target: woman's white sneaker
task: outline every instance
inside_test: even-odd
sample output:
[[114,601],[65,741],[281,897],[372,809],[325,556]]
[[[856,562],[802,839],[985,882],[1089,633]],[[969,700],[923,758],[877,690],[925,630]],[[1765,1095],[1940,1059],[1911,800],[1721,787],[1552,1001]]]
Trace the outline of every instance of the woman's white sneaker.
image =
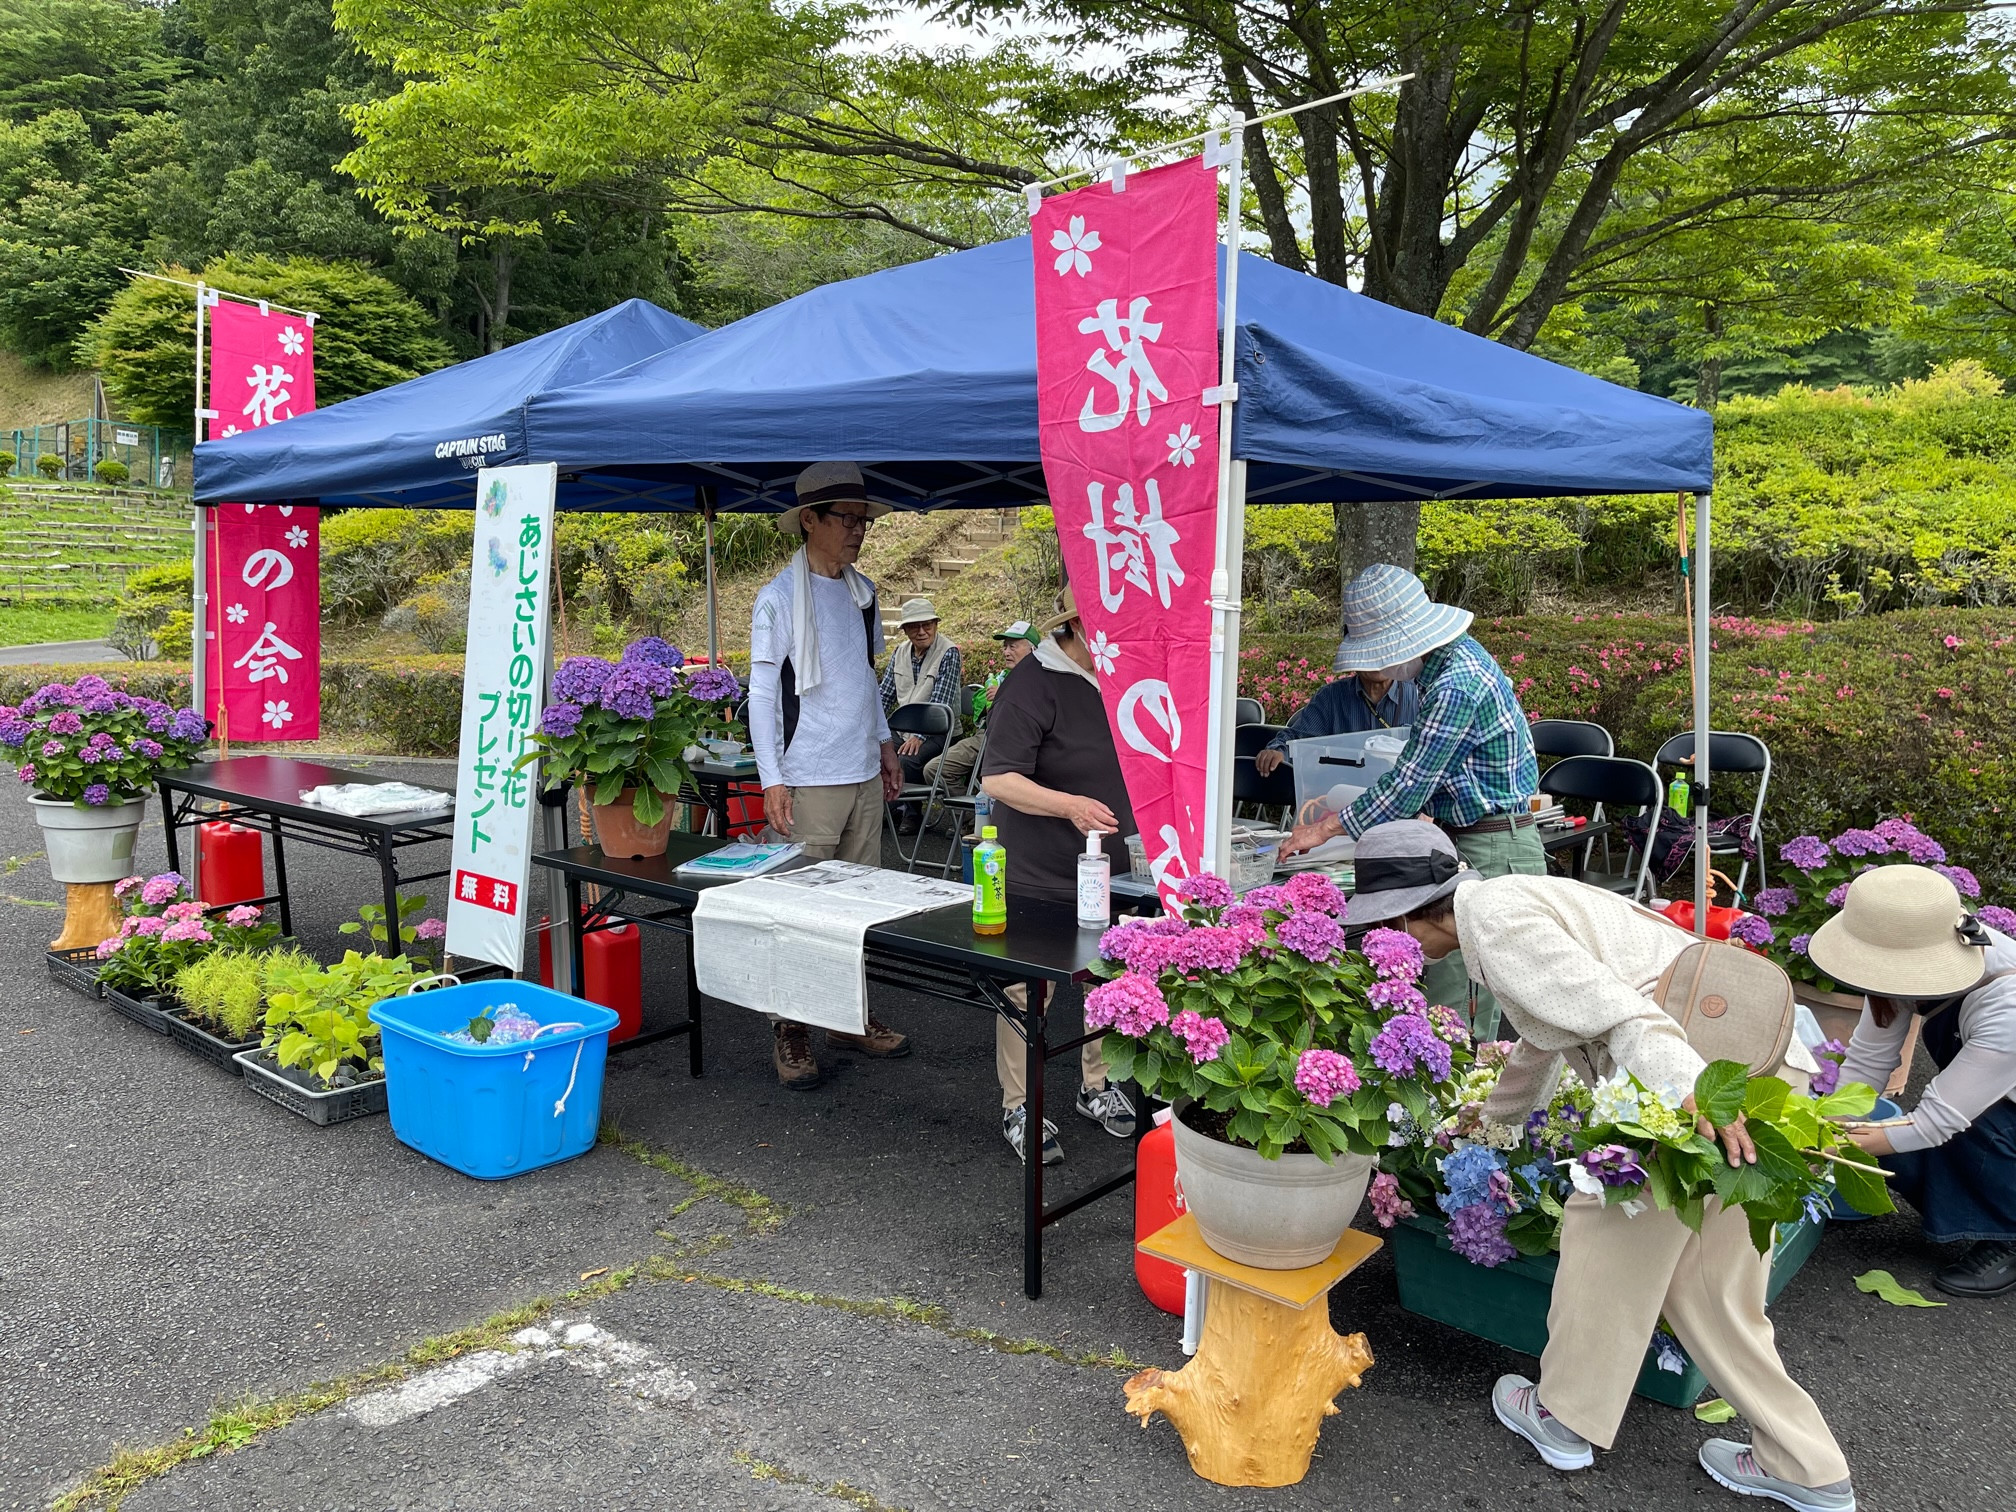
[[1504,1426],[1527,1440],[1553,1469],[1564,1471],[1585,1468],[1593,1464],[1593,1449],[1590,1443],[1565,1426],[1539,1403],[1536,1384],[1519,1375],[1509,1374],[1498,1379],[1491,1394],[1494,1413]]

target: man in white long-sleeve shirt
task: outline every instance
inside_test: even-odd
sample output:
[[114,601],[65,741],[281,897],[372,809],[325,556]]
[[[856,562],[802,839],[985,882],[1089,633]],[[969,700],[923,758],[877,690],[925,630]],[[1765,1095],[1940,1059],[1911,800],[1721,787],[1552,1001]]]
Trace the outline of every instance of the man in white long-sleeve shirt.
[[[778,516],[778,530],[804,542],[783,571],[759,592],[752,618],[749,723],[770,829],[816,857],[879,865],[884,802],[901,790],[902,774],[883,710],[873,662],[884,646],[873,583],[854,568],[870,521],[889,507],[867,501],[862,476],[852,463],[824,462],[807,467],[797,480],[797,505]],[[823,1079],[804,1023],[777,1020],[773,1058],[782,1086],[807,1091]],[[884,1059],[910,1053],[907,1038],[871,1017],[862,1036],[828,1033],[828,1040]]]
[[1899,1064],[1914,1012],[1921,1016],[1922,1042],[1940,1069],[1905,1119],[1851,1128],[1851,1137],[1893,1173],[1892,1190],[1919,1211],[1927,1237],[1937,1242],[1972,1241],[1964,1255],[1935,1274],[1934,1285],[1954,1296],[1983,1299],[2016,1290],[2016,1048],[2016,940],[1982,925],[1968,912],[1951,880],[1926,867],[1892,864],[1867,871],[1852,881],[1841,911],[1817,930],[1807,950],[1822,972],[1869,994],[1842,1067],[1842,1079],[1882,1087]]
[[[1785,1373],[1764,1311],[1769,1262],[1751,1246],[1746,1218],[1711,1199],[1698,1234],[1670,1210],[1628,1211],[1579,1194],[1567,1201],[1539,1383],[1507,1375],[1493,1388],[1494,1413],[1557,1470],[1581,1469],[1613,1441],[1661,1313],[1712,1383],[1755,1426],[1754,1446],[1713,1439],[1700,1450],[1701,1466],[1725,1488],[1811,1512],[1853,1512],[1855,1502],[1845,1459],[1811,1398]],[[1485,1113],[1486,1122],[1516,1125],[1550,1096],[1564,1062],[1591,1082],[1624,1068],[1649,1086],[1684,1090],[1686,1108],[1704,1064],[1679,1025],[1650,995],[1663,971],[1692,941],[1691,936],[1610,892],[1564,878],[1515,874],[1488,879],[1464,869],[1453,841],[1426,821],[1405,820],[1372,827],[1357,842],[1351,924],[1389,923],[1416,938],[1430,962],[1459,951],[1472,981],[1491,990],[1519,1039]],[[1740,1120],[1718,1134],[1732,1164],[1756,1157]],[[1795,1069],[1815,1069],[1803,1048],[1788,1059]]]

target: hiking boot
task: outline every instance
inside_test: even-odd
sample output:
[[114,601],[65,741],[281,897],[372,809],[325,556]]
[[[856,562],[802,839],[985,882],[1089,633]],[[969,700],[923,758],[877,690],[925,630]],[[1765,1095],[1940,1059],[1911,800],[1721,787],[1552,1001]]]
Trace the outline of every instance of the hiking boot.
[[1705,1471],[1722,1486],[1740,1495],[1776,1501],[1799,1512],[1855,1512],[1856,1502],[1850,1480],[1844,1479],[1821,1487],[1805,1487],[1764,1473],[1757,1464],[1750,1446],[1733,1441],[1713,1438],[1701,1446],[1698,1458]]
[[1522,1376],[1510,1374],[1500,1377],[1492,1392],[1493,1411],[1502,1424],[1528,1441],[1551,1468],[1562,1471],[1586,1468],[1594,1461],[1592,1445],[1554,1417],[1539,1403],[1536,1385]]
[[[1027,1120],[1026,1103],[1004,1111],[1002,1123],[1003,1134],[1018,1158],[1026,1162],[1025,1144]],[[1042,1126],[1041,1165],[1050,1166],[1061,1163],[1064,1157],[1054,1124],[1046,1119]]]
[[1135,1108],[1121,1089],[1111,1083],[1096,1090],[1081,1084],[1074,1105],[1076,1113],[1100,1124],[1109,1135],[1118,1138],[1132,1138],[1137,1126]]
[[810,1090],[820,1085],[823,1075],[813,1054],[808,1025],[789,1021],[780,1021],[774,1027],[773,1060],[781,1086],[791,1090]]
[[1963,1298],[1982,1299],[1999,1296],[2016,1288],[2016,1242],[1985,1240],[1975,1243],[1956,1261],[1934,1274],[1934,1285],[1943,1292]]
[[912,1053],[912,1047],[906,1035],[894,1030],[870,1015],[867,1021],[865,1032],[859,1035],[828,1031],[828,1043],[874,1058],[902,1058]]

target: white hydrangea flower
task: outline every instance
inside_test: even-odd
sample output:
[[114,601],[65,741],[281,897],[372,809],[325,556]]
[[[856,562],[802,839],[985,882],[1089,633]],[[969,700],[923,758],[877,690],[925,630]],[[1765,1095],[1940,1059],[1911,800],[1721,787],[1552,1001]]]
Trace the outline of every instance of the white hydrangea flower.
[[1640,1111],[1640,1095],[1628,1072],[1620,1071],[1599,1083],[1592,1091],[1592,1114],[1596,1122],[1603,1123],[1637,1122]]

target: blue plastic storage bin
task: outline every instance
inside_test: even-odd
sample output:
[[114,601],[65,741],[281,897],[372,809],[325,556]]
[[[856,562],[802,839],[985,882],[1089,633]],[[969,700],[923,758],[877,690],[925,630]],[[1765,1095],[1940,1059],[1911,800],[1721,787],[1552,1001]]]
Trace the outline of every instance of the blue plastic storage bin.
[[[487,1180],[501,1179],[577,1157],[592,1148],[598,1131],[609,1034],[619,1024],[616,1012],[533,983],[500,978],[387,999],[372,1007],[371,1016],[381,1029],[389,1112],[395,1136],[416,1150],[464,1174]],[[580,1026],[541,1035],[536,1041],[500,1046],[458,1044],[444,1037],[485,1010],[508,1003],[543,1024],[570,1023]]]

